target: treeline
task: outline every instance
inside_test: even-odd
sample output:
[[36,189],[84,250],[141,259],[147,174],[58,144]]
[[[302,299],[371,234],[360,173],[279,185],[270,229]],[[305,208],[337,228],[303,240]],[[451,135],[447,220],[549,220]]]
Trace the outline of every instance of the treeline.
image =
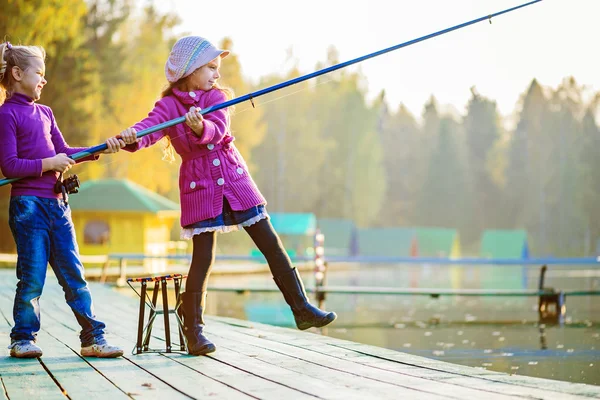
[[[383,92],[375,101],[367,101],[367,85],[359,72],[340,71],[255,99],[256,109],[245,103],[235,106],[232,128],[239,148],[248,161],[272,211],[312,212],[321,217],[353,219],[359,226],[434,226],[459,228],[464,249],[474,251],[483,229],[527,229],[533,255],[592,255],[600,234],[600,132],[596,121],[600,93],[591,94],[571,77],[555,88],[545,87],[534,79],[521,96],[513,129],[507,131],[494,101],[473,90],[464,115],[445,113],[432,95],[418,120],[404,106],[390,107]],[[64,135],[72,145],[95,145],[145,116],[165,84],[164,63],[175,38],[171,32],[179,21],[175,16],[159,14],[151,5],[142,14],[133,20],[131,1],[29,0],[1,1],[0,34],[15,43],[43,45],[48,51],[47,84],[41,102],[52,106]],[[122,153],[77,168],[81,180],[109,177],[128,178],[177,201],[178,163],[163,163],[160,145],[133,155]],[[244,76],[232,42],[228,39],[219,45],[234,51],[223,64],[222,81],[239,95],[310,72],[292,68],[284,75],[267,75],[254,87]],[[9,190],[0,187],[1,214],[5,220]],[[327,56],[327,66],[341,61],[333,47]],[[7,224],[3,221],[0,233],[7,238]]]

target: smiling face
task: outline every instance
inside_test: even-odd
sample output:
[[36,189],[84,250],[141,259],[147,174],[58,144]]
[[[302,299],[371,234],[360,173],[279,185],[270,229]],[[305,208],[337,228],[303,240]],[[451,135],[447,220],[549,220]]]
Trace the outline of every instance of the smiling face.
[[31,57],[29,64],[24,70],[17,66],[13,67],[11,72],[14,79],[13,91],[19,93],[26,95],[35,101],[40,100],[41,92],[47,81],[45,78],[45,64],[42,58],[35,57]]
[[217,58],[202,66],[196,70],[186,78],[183,90],[187,91],[200,90],[207,91],[212,89],[216,84],[220,76],[221,57],[217,57]]

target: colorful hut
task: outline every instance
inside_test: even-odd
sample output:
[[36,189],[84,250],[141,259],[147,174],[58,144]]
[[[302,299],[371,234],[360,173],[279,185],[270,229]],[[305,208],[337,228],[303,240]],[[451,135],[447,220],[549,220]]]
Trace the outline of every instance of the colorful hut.
[[[69,201],[71,206],[81,254],[88,255],[119,253],[152,255],[157,256],[167,255],[171,229],[180,214],[180,209],[178,204],[131,181],[119,179],[106,179],[86,182],[81,185],[79,193],[71,195]],[[151,272],[163,272],[166,265],[166,260],[146,260],[145,266]]]
[[411,228],[366,228],[357,230],[358,250],[359,256],[401,257],[407,257],[419,255],[419,251],[416,231]]
[[328,256],[345,256],[354,255],[358,253],[357,231],[353,221],[344,219],[325,218],[321,219],[318,219],[317,224],[320,231],[324,236],[324,240],[325,254]]
[[459,234],[456,229],[440,228],[415,228],[416,232],[418,244],[418,257],[458,258],[461,254],[460,245]]
[[[315,215],[311,213],[276,213],[269,213],[272,225],[282,240],[288,254],[292,257],[297,256],[312,255],[314,238],[317,224]],[[262,255],[257,248],[252,248],[251,255],[263,258]]]
[[523,230],[485,230],[482,236],[480,247],[480,256],[486,258],[500,258],[521,259],[529,257],[529,252],[527,236],[527,232]]

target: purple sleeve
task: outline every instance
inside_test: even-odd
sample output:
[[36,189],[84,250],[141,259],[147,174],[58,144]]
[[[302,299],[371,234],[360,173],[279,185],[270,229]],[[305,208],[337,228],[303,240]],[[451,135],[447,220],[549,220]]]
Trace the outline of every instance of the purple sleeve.
[[[201,137],[194,140],[195,143],[200,144],[206,144],[211,143],[216,144],[220,142],[226,134],[228,130],[227,109],[222,109],[203,115],[203,121],[204,129]],[[209,94],[205,107],[209,107],[226,101],[227,99],[225,95],[221,90],[213,89]]]
[[24,159],[18,158],[17,149],[17,126],[15,116],[9,113],[0,113],[0,168],[4,176],[8,178],[37,177],[42,176],[42,159]]
[[[58,127],[53,114],[48,107],[49,112],[49,116],[51,120],[51,136],[52,142],[54,146],[56,154],[64,153],[68,156],[72,156],[72,155],[82,151],[87,151],[90,147],[70,147],[66,142],[61,132]],[[97,153],[77,160],[77,163],[96,160],[100,157]]]
[[[149,112],[148,116],[134,125],[133,126],[136,130],[138,132],[151,127],[168,121],[172,119],[169,112],[168,98],[166,97],[156,102],[154,108]],[[151,146],[164,137],[165,133],[161,130],[144,136],[137,142],[126,146],[122,149],[132,152]]]

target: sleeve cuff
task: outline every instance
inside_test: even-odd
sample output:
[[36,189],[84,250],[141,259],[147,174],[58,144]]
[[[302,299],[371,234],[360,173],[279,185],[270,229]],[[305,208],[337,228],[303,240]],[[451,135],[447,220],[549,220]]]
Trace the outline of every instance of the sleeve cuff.
[[199,137],[189,126],[185,125],[184,129],[185,133],[189,136],[190,140],[193,144],[200,145],[205,145],[209,143],[211,139],[207,140],[205,138],[212,138],[212,134],[211,127],[206,122],[206,120],[203,120],[203,134]]
[[44,172],[43,170],[42,159],[36,159],[36,170],[38,175],[36,176],[40,177],[42,176]]

